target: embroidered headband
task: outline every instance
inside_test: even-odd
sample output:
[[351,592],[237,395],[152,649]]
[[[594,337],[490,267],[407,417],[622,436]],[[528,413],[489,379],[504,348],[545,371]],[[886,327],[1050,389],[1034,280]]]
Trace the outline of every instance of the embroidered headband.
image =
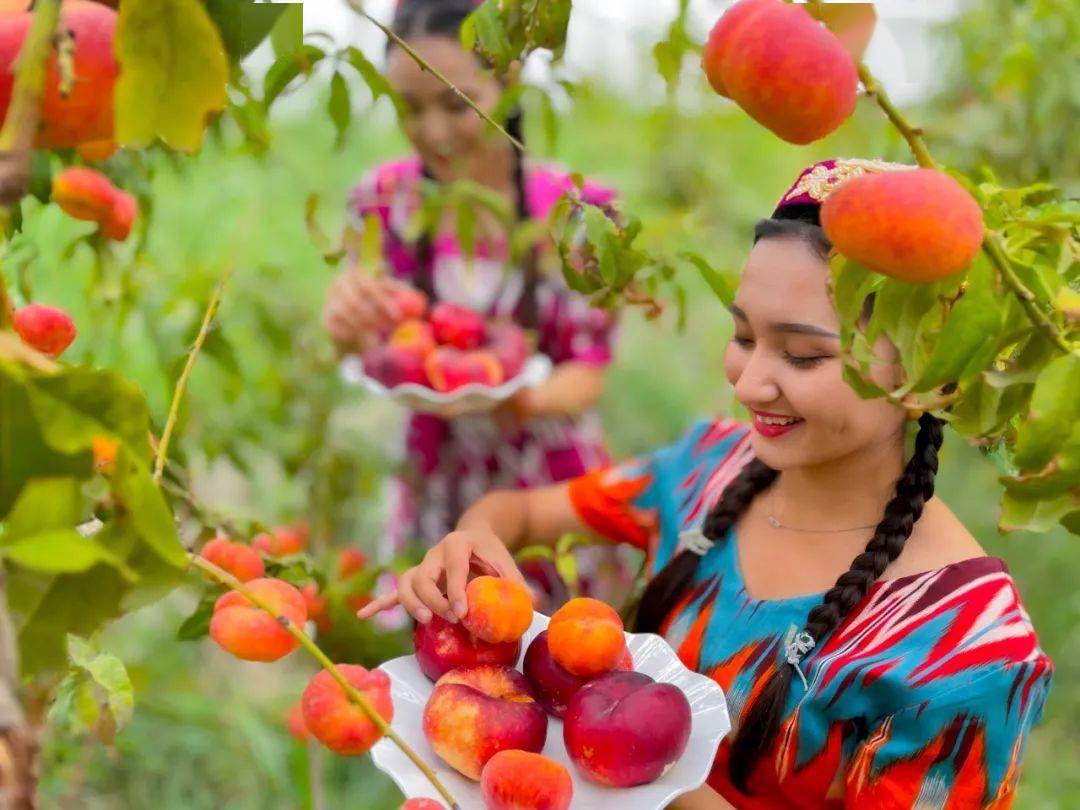
[[914,166],[877,160],[853,158],[835,158],[816,163],[804,170],[777,204],[774,214],[791,205],[813,205],[820,206],[830,194],[846,181],[863,174],[893,171],[912,170]]

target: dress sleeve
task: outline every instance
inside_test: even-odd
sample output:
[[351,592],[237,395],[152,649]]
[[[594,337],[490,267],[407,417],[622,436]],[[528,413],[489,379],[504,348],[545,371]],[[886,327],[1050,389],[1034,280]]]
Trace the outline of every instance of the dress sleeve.
[[401,160],[382,164],[369,170],[349,192],[346,205],[346,227],[351,232],[346,243],[353,259],[356,255],[359,242],[366,228],[376,225],[381,231],[380,241],[386,268],[392,276],[400,280],[411,281],[416,272],[416,258],[411,249],[401,238],[402,225],[411,211],[416,171],[413,160]]
[[595,533],[617,543],[625,543],[646,551],[658,528],[658,513],[656,493],[657,454],[653,453],[599,469],[569,481],[569,495],[573,507],[582,521]]
[[1011,804],[1020,774],[1025,747],[1031,728],[1040,720],[1052,673],[1051,661],[1041,654],[1031,660],[998,667],[969,684],[925,703],[900,710],[881,721],[854,753],[846,778],[845,807],[860,810],[871,808],[1005,808]]

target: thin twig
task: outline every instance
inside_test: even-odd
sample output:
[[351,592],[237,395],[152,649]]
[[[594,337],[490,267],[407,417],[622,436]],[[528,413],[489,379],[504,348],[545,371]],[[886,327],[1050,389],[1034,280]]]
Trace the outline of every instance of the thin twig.
[[430,783],[450,805],[451,810],[460,810],[460,807],[430,768],[408,744],[396,733],[364,696],[342,674],[321,648],[286,616],[279,614],[266,602],[260,598],[234,576],[198,555],[189,553],[189,561],[221,583],[242,595],[257,607],[274,617],[334,679],[342,688],[348,698],[363,711],[382,734],[394,742],[424,774]]
[[1070,346],[1055,323],[1050,318],[1037,304],[1035,294],[1023,284],[1000,243],[998,233],[987,229],[983,243],[983,250],[994,265],[1003,281],[1011,290],[1027,313],[1029,318],[1043,331],[1051,342],[1065,354],[1080,354],[1080,347]]
[[155,482],[159,483],[162,477],[168,449],[178,416],[180,406],[195,360],[207,337],[220,303],[221,296],[231,276],[231,270],[225,274],[211,295],[200,330],[186,360],[185,366],[176,384],[167,419],[159,444],[155,460],[155,466],[153,475]]
[[866,64],[860,61],[857,65],[858,75],[868,95],[874,98],[876,102],[907,142],[918,164],[923,167],[937,169],[938,165],[931,155],[922,136],[922,130],[910,123],[893,103],[882,85],[870,72]]
[[500,124],[484,111],[468,96],[421,56],[388,26],[381,22],[366,11],[358,0],[345,0],[353,11],[366,19],[380,29],[392,42],[403,50],[422,70],[428,72],[449,89],[478,114],[481,118],[509,140],[511,144],[523,154],[527,152],[525,145],[511,134]]

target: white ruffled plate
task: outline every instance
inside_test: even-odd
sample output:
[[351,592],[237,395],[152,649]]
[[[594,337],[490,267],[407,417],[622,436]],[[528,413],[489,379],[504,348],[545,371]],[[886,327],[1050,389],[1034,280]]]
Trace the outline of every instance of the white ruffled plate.
[[542,354],[535,354],[528,359],[520,373],[498,386],[488,386],[477,383],[469,384],[448,393],[440,393],[426,386],[414,383],[406,383],[389,388],[365,373],[360,357],[355,355],[348,356],[341,362],[341,374],[346,381],[360,385],[376,395],[388,397],[397,403],[411,410],[429,413],[446,418],[453,418],[467,414],[486,412],[492,410],[522,390],[542,384],[550,376],[553,366],[550,358]]
[[[547,738],[542,754],[567,766],[573,780],[573,810],[659,810],[680,795],[700,787],[706,780],[720,742],[731,728],[725,697],[720,687],[711,679],[686,668],[669,645],[658,635],[626,633],[627,642],[634,660],[634,670],[650,675],[655,681],[673,683],[683,691],[690,704],[692,715],[691,733],[685,753],[661,778],[650,784],[624,789],[607,788],[587,780],[571,762],[564,745],[562,721],[549,715]],[[379,667],[390,676],[394,713],[392,728],[418,753],[464,810],[485,810],[478,784],[462,776],[443,762],[430,747],[422,731],[422,713],[434,686],[420,670],[413,655],[392,659]],[[419,769],[390,741],[384,738],[371,749],[374,764],[391,777],[407,798],[441,798]],[[523,639],[522,656],[533,638],[548,626],[549,617],[535,612],[533,622]]]

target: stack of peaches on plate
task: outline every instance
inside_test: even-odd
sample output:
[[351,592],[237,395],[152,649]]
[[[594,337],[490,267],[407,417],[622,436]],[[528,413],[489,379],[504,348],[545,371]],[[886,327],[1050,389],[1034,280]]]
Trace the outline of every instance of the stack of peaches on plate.
[[407,285],[392,287],[392,297],[400,318],[381,344],[365,352],[361,359],[365,373],[390,389],[408,383],[421,385],[443,394],[471,384],[493,387],[516,377],[522,370],[531,351],[524,330],[512,322],[488,322],[481,314],[460,305],[443,302],[431,306],[423,293]]
[[564,742],[571,761],[585,778],[610,787],[629,787],[649,783],[663,775],[683,755],[691,729],[691,708],[681,689],[634,671],[619,614],[602,602],[587,598],[572,599],[552,616],[547,629],[536,636],[525,653],[521,672],[514,668],[521,653],[521,639],[533,620],[532,599],[524,587],[504,578],[480,576],[467,585],[468,612],[459,624],[435,617],[415,629],[416,658],[421,671],[436,684],[423,712],[423,732],[436,754],[464,776],[478,781],[488,810],[531,808],[567,809],[573,794],[572,776],[563,765],[541,755],[547,736],[548,713],[562,720]]

